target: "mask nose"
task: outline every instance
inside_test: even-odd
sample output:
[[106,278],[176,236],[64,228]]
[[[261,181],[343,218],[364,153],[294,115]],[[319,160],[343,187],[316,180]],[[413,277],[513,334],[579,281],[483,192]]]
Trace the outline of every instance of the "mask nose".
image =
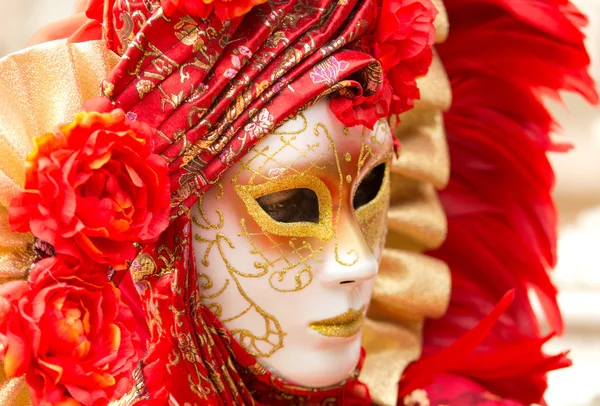
[[330,246],[324,269],[321,275],[321,282],[327,287],[344,286],[353,287],[374,278],[377,274],[378,270],[378,262],[370,247],[368,246],[358,223],[352,215],[352,218],[341,219],[339,227],[337,231],[337,238],[334,238]]

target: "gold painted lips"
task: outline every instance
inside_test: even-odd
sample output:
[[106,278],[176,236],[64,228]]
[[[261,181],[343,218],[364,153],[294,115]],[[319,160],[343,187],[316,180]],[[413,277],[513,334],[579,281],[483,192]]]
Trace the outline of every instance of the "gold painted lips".
[[358,333],[363,324],[364,318],[364,306],[357,310],[351,309],[344,313],[331,318],[312,323],[308,326],[312,329],[325,336],[332,337],[352,337]]

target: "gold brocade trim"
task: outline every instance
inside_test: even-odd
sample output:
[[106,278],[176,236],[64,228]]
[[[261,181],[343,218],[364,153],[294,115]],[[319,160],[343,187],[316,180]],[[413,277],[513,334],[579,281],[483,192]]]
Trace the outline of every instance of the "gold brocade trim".
[[[100,94],[100,82],[116,64],[119,58],[107,49],[103,41],[91,41],[74,45],[65,40],[41,44],[10,55],[0,60],[0,156],[0,283],[26,278],[32,259],[30,247],[33,239],[29,234],[11,233],[8,226],[8,206],[15,194],[22,190],[25,180],[25,159],[33,148],[32,138],[52,131],[59,124],[72,121],[84,101]],[[30,403],[28,389],[23,378],[7,380],[0,364],[0,406],[24,406]]]

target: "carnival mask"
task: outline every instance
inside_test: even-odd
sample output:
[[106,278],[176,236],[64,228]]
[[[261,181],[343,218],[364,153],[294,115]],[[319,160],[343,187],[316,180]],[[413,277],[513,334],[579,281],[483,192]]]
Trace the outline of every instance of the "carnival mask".
[[194,249],[203,301],[220,319],[239,343],[265,366],[282,378],[302,386],[321,387],[337,384],[352,374],[360,356],[361,330],[386,236],[386,218],[389,201],[389,168],[392,157],[393,143],[389,125],[384,120],[377,123],[373,131],[361,126],[346,128],[329,110],[327,101],[321,101],[293,118],[263,140],[239,162],[227,171],[216,185],[202,197],[192,211],[194,228]]

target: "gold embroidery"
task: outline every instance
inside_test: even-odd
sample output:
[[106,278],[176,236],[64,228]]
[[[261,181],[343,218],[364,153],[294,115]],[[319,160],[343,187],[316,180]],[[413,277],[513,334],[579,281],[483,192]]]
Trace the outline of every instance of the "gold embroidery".
[[137,82],[135,86],[140,100],[147,94],[151,92],[154,88],[155,86],[152,81],[146,80],[141,80]]
[[122,24],[122,28],[116,28],[116,33],[120,43],[117,51],[120,55],[124,54],[127,48],[135,38],[135,32],[140,30],[145,25],[147,18],[145,14],[139,10],[133,12],[129,0],[118,0],[117,4],[113,5],[115,9],[122,10],[119,14]]
[[114,85],[111,83],[105,80],[103,80],[102,85],[102,92],[105,97],[110,98],[112,99],[114,90]]
[[155,274],[156,270],[156,265],[154,261],[150,255],[146,253],[143,253],[136,258],[131,265],[130,269],[132,276],[135,281],[141,281],[147,277]]
[[[200,53],[204,56],[207,49],[206,44],[202,37],[207,32],[200,29],[192,17],[188,16],[185,16],[180,18],[179,22],[173,26],[175,31],[175,35],[183,44],[194,47],[193,48],[194,53]],[[215,29],[211,27],[213,31]]]

